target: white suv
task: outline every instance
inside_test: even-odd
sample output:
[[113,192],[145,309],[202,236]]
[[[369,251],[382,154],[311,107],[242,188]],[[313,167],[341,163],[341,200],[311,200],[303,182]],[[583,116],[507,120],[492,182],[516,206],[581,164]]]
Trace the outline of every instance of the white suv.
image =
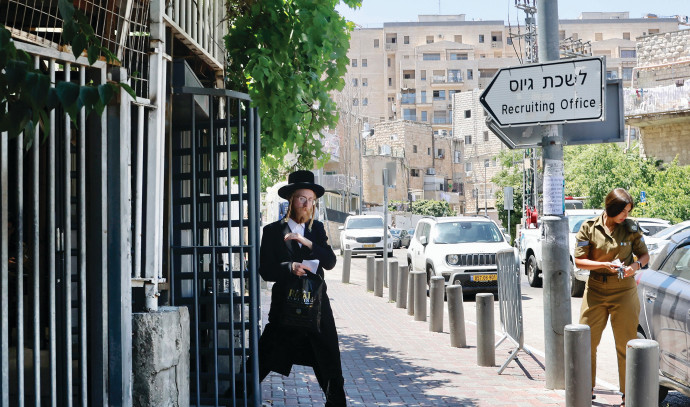
[[427,282],[433,276],[443,276],[447,285],[454,284],[461,284],[465,293],[488,292],[497,292],[497,273],[496,252],[503,249],[510,249],[511,247],[496,224],[488,218],[477,216],[473,217],[448,217],[436,218],[430,217],[422,218],[418,223],[407,253],[408,264],[411,270],[427,272]]
[[[340,232],[340,238],[341,254],[347,249],[351,250],[353,255],[358,254],[374,253],[383,255],[383,242],[384,230],[388,230],[384,226],[383,216],[374,215],[354,215],[348,217],[345,222],[344,226],[339,227]],[[393,239],[391,234],[387,231],[387,244],[389,257],[393,255]]]

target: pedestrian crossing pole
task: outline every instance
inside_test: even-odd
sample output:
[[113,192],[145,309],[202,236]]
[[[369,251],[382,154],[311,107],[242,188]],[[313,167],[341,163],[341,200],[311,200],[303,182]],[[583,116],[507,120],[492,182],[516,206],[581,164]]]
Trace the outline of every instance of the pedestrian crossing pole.
[[[570,269],[568,242],[568,223],[564,213],[563,131],[561,125],[543,125],[542,149],[544,162],[543,189],[543,236],[542,243],[544,302],[544,315],[546,383],[546,389],[565,389],[564,336],[565,326],[571,324],[571,311],[569,285]],[[538,56],[540,63],[559,60],[558,0],[539,0],[537,8]]]

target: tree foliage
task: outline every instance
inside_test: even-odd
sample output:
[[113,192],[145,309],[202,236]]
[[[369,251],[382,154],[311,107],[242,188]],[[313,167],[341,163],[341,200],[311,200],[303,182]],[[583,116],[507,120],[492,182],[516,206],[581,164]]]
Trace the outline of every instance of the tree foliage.
[[[48,112],[61,105],[70,115],[71,120],[76,123],[79,111],[84,108],[87,115],[94,111],[100,115],[107,104],[121,87],[136,98],[133,90],[125,84],[108,83],[97,86],[81,86],[72,82],[59,82],[54,87],[46,73],[34,68],[30,54],[16,48],[7,29],[0,26],[0,70],[4,72],[0,77],[0,131],[7,132],[11,139],[23,132],[25,133],[25,145],[28,149],[34,143],[31,137],[37,124],[42,124],[47,134],[49,125]],[[82,12],[74,9],[72,1],[60,0],[58,5],[60,13],[63,18],[63,26],[62,39],[71,44],[75,58],[80,56],[85,51],[90,65],[103,55],[109,62],[117,61],[114,55],[101,45],[88,21]]]
[[[567,195],[582,196],[586,197],[585,204],[590,207],[603,208],[605,196],[615,187],[626,188],[636,201],[636,206],[630,216],[637,217],[658,217],[677,222],[690,219],[690,166],[679,166],[677,160],[667,164],[652,158],[641,158],[636,147],[627,152],[617,144],[598,144],[594,145],[568,147],[564,150],[565,170],[565,186]],[[639,205],[640,191],[646,191],[647,205]]]
[[[330,96],[330,91],[343,89],[344,83],[342,78],[349,62],[346,53],[349,47],[349,33],[354,25],[345,21],[335,10],[338,0],[243,0],[228,3],[227,10],[230,27],[225,40],[229,57],[228,70],[228,87],[235,90],[248,92],[261,117],[262,135],[262,155],[271,154],[276,157],[283,157],[289,152],[296,153],[298,160],[295,167],[311,169],[316,159],[323,163],[328,159],[328,154],[323,151],[319,135],[322,128],[335,127],[338,117],[335,104]],[[349,7],[360,7],[361,0],[343,0]]]
[[[499,163],[501,168],[498,172],[490,181],[500,187],[496,193],[496,207],[501,225],[509,231],[512,239],[516,238],[515,237],[516,224],[520,224],[523,200],[522,184],[523,176],[522,168],[515,164],[522,162],[524,155],[523,150],[502,150],[498,156]],[[510,215],[510,225],[508,225],[508,211],[503,210],[505,199],[503,188],[512,186],[513,190],[513,210]]]
[[438,217],[447,216],[451,216],[455,214],[452,210],[448,202],[444,201],[428,200],[418,200],[412,202],[410,210],[412,214],[427,216],[434,216]]

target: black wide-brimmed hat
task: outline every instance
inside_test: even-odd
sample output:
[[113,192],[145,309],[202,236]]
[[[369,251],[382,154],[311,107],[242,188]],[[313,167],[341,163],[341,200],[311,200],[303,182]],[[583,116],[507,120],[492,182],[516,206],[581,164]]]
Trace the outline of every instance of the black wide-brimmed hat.
[[281,187],[278,191],[278,195],[282,198],[288,200],[294,191],[301,189],[310,189],[315,193],[317,198],[321,197],[325,191],[323,187],[314,182],[314,175],[311,171],[303,170],[298,170],[288,175],[288,185]]

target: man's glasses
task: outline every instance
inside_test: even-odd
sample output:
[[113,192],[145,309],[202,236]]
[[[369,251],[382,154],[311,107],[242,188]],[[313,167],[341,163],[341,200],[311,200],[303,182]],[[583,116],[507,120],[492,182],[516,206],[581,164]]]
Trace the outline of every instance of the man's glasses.
[[296,196],[297,201],[301,204],[303,205],[308,203],[309,206],[313,205],[315,201],[316,200],[312,198],[308,198],[304,196]]

